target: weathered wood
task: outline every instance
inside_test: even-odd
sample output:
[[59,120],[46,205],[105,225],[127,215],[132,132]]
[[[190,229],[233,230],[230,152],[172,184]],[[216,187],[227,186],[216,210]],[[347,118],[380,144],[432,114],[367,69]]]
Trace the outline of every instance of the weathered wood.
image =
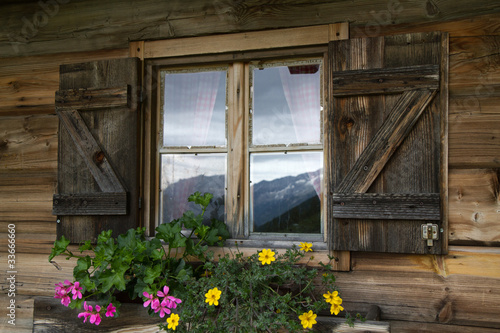
[[88,323],[83,323],[83,319],[76,317],[80,310],[75,310],[62,306],[59,300],[47,297],[35,297],[34,302],[33,327],[33,332],[67,332],[71,331],[78,332],[121,332],[125,331],[144,332],[158,332],[158,323],[164,323],[165,319],[149,316],[148,311],[141,304],[133,303],[122,303],[120,309],[121,315],[118,317],[103,318],[99,326]]
[[351,193],[349,192],[362,193],[367,191],[392,155],[413,128],[418,119],[435,95],[435,91],[430,91],[426,89],[405,92],[394,106],[391,112],[350,170],[348,174],[344,177],[341,183],[336,187],[335,191],[341,193]]
[[56,91],[55,101],[56,107],[58,111],[81,110],[87,110],[103,108],[124,107],[132,107],[128,105],[128,100],[127,87],[121,88],[93,89],[83,89],[61,90]]
[[389,322],[393,332],[418,333],[433,333],[437,332],[444,333],[454,333],[458,332],[465,333],[497,333],[499,328],[486,328],[474,326],[464,326],[444,324],[429,323],[421,322],[399,321],[394,320]]
[[[365,314],[373,304],[381,308],[381,321],[401,320],[416,321],[424,323],[437,323],[437,316],[445,303],[451,301],[453,305],[453,315],[448,324],[482,327],[500,328],[498,296],[500,298],[500,253],[499,249],[480,247],[452,247],[448,255],[444,256],[367,253],[352,253],[352,272],[336,272],[337,284],[346,310],[354,314],[358,312]],[[53,296],[55,283],[72,278],[72,270],[77,260],[66,261],[63,257],[54,258],[60,270],[47,262],[49,251],[44,253],[19,254],[17,258],[18,272],[18,295],[30,295]],[[1,260],[0,269],[4,272],[6,263]],[[313,256],[318,257],[323,258],[321,252],[315,252]],[[5,281],[1,281],[2,291],[5,286]],[[67,309],[61,305],[57,305],[62,309]]]
[[124,192],[124,188],[114,171],[105,153],[99,145],[85,123],[79,112],[75,110],[69,111],[57,111],[59,118],[67,131],[74,144],[76,149],[85,162],[89,170],[92,174],[101,191],[106,192]]
[[54,92],[58,90],[59,78],[59,65],[64,64],[102,59],[118,58],[127,56],[126,50],[110,50],[98,52],[70,53],[60,53],[61,49],[55,54],[40,56],[23,57],[3,58],[0,64],[0,94],[2,97],[2,103],[0,106],[0,115],[5,116],[14,116],[48,114],[54,114]]
[[[333,119],[329,119],[328,125],[335,129],[332,147],[329,154],[335,159],[333,173],[330,177],[329,198],[331,203],[331,194],[346,192],[395,193],[441,193],[440,188],[442,184],[440,177],[445,177],[440,165],[442,146],[444,142],[441,127],[441,97],[437,91],[437,98],[432,100],[406,137],[395,151],[383,140],[376,142],[381,149],[378,156],[367,149],[384,122],[388,121],[390,113],[398,102],[398,96],[393,94],[344,97],[330,99]],[[431,64],[442,66],[441,57],[447,58],[442,48],[444,37],[436,33],[395,36],[381,38],[370,38],[333,43],[335,49],[332,54],[336,54],[330,65],[331,70],[335,71],[381,68],[393,68]],[[411,253],[439,253],[447,249],[441,240],[434,243],[434,247],[427,247],[420,234],[421,220],[391,220],[335,219],[331,234],[333,238],[333,248],[337,250],[406,252]],[[334,213],[329,203],[330,214]],[[447,201],[441,198],[441,204]]]
[[[14,297],[8,297],[2,294],[0,297],[0,307],[3,309],[5,314],[0,318],[0,328],[2,332],[17,333],[21,333],[32,332],[33,328],[33,319],[34,299],[33,297],[17,295]],[[10,311],[6,309],[10,304],[11,299],[15,301],[15,321],[13,322],[15,325],[8,323],[11,319],[8,315]]]
[[399,194],[377,193],[335,193],[332,195],[333,211],[334,218],[352,218],[375,219],[402,219],[425,220],[440,220],[440,193],[418,194]]
[[[62,125],[68,123],[79,146],[86,147],[81,155],[75,151],[74,140],[65,129],[60,131],[59,146],[58,194],[98,193],[103,192],[129,192],[128,202],[130,207],[126,216],[60,216],[58,227],[58,235],[63,235],[75,242],[86,240],[96,240],[100,231],[112,229],[116,236],[137,225],[139,208],[139,156],[138,152],[139,136],[138,128],[140,116],[138,112],[123,111],[119,108],[107,108],[102,110],[79,112],[77,117],[75,111],[64,111],[59,113],[71,112],[74,116],[62,118]],[[131,105],[137,105],[138,80],[140,71],[137,58],[126,58],[124,59],[99,61],[61,66],[60,90],[77,89],[105,89],[130,85],[133,99]],[[95,176],[87,170],[89,165],[94,168],[100,179],[98,183]],[[111,170],[103,169],[105,160],[109,162],[116,177],[112,176]],[[101,182],[102,179],[112,180]],[[90,143],[93,137],[94,144]]]
[[333,87],[333,96],[339,97],[344,96],[392,93],[397,93],[410,90],[421,89],[437,89],[439,84],[439,67],[436,65],[422,65],[417,66],[398,68],[387,68],[363,70],[356,70],[336,72],[332,73]]
[[5,32],[0,41],[0,52],[3,56],[48,54],[70,49],[76,52],[101,49],[126,48],[129,40],[149,40],[234,32],[295,27],[315,25],[346,21],[355,22],[357,26],[370,36],[388,26],[412,23],[430,23],[471,17],[475,15],[499,12],[496,0],[483,0],[471,8],[466,0],[441,0],[438,7],[431,2],[425,6],[417,2],[388,2],[384,0],[364,0],[353,6],[351,1],[346,0],[331,2],[303,0],[297,1],[284,1],[270,5],[258,1],[232,2],[217,2],[209,3],[199,0],[191,2],[189,7],[178,1],[166,2],[155,0],[147,0],[125,6],[118,0],[112,0],[104,3],[96,0],[79,3],[69,2],[44,10],[36,1],[29,5],[23,2],[5,4],[2,9],[0,18]]
[[449,220],[449,238],[451,244],[473,245],[500,246],[500,176],[499,169],[483,169],[457,170],[451,169],[449,177],[449,203],[450,207]]
[[64,195],[58,194],[53,196],[53,207],[52,214],[57,215],[127,215],[127,192],[121,192],[116,193],[108,192],[103,192],[105,193],[73,194],[68,194]]
[[2,172],[9,170],[55,170],[57,166],[57,129],[58,123],[56,115],[42,115],[36,116],[2,117],[0,121],[0,160]]

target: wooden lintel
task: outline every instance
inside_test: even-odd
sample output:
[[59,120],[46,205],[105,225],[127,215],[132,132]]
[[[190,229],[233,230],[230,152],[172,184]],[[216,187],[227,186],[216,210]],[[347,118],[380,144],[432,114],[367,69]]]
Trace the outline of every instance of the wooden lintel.
[[387,68],[345,71],[335,72],[332,75],[332,79],[333,89],[332,94],[337,97],[344,96],[375,94],[398,93],[405,91],[424,88],[433,89],[438,89],[439,83],[439,69],[438,65],[421,65],[417,66],[393,68]]
[[53,196],[53,215],[127,215],[127,192],[107,193],[102,193],[67,194],[57,194]]
[[124,107],[131,108],[130,101],[128,94],[128,89],[126,85],[125,87],[101,89],[73,89],[56,91],[55,96],[55,104],[57,109],[62,111],[67,110],[88,110],[105,108]]
[[440,220],[440,193],[399,194],[377,193],[351,193],[347,194],[337,193],[333,193],[333,217],[338,218],[369,219],[391,219],[432,220]]

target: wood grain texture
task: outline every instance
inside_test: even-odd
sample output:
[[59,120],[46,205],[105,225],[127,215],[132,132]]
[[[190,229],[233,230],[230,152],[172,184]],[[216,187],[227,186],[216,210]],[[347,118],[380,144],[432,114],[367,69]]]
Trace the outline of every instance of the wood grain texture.
[[[91,239],[95,241],[100,231],[112,229],[116,235],[138,226],[139,187],[139,155],[138,151],[139,137],[138,126],[140,117],[137,110],[124,111],[118,108],[108,108],[103,110],[83,111],[78,114],[82,117],[69,119],[74,130],[72,134],[81,133],[84,123],[87,128],[87,134],[76,136],[78,143],[85,143],[90,148],[84,151],[85,158],[75,151],[75,144],[71,135],[66,131],[60,130],[59,143],[58,186],[58,194],[76,194],[102,192],[114,192],[117,187],[105,185],[103,189],[88,168],[88,160],[99,170],[98,175],[109,175],[109,172],[100,172],[105,159],[109,162],[120,186],[129,196],[128,203],[129,207],[127,216],[61,216],[58,226],[58,236],[63,235],[75,242]],[[133,87],[131,91],[139,91],[137,86],[139,74],[138,62],[136,58],[125,58],[114,60],[108,60],[66,65],[61,66],[60,85],[60,90],[77,89],[105,89],[129,85]],[[136,100],[132,101],[132,105],[137,105],[137,94],[132,94]],[[90,144],[89,138],[93,138],[96,144]],[[72,123],[76,118],[78,123]],[[110,184],[116,184],[115,180]]]
[[449,222],[450,226],[449,231],[450,243],[454,244],[471,245],[478,244],[490,246],[500,246],[500,174],[499,169],[482,169],[456,170],[452,169],[450,172],[449,182],[449,194],[450,214]]
[[4,4],[0,17],[5,32],[0,39],[0,52],[3,56],[28,55],[57,53],[65,49],[70,49],[76,52],[128,47],[128,40],[150,40],[176,37],[197,36],[210,34],[306,26],[348,21],[353,22],[364,31],[377,33],[386,26],[414,23],[429,23],[466,18],[476,15],[500,12],[496,0],[483,0],[471,8],[466,0],[444,0],[439,2],[439,6],[430,1],[427,6],[419,2],[407,2],[379,0],[373,1],[364,0],[353,6],[352,2],[347,0],[332,2],[301,0],[290,0],[272,4],[259,0],[230,2],[224,1],[209,3],[199,0],[190,2],[190,7],[179,0],[166,2],[158,0],[130,1],[125,4],[118,0],[104,1],[73,1],[44,10],[36,1]]
[[[440,165],[442,140],[440,99],[439,95],[433,100],[429,102],[430,96],[412,96],[406,91],[402,96],[392,95],[373,95],[335,98],[330,107],[334,120],[327,125],[334,127],[333,149],[329,154],[334,157],[334,171],[329,190],[330,195],[334,193],[368,192],[373,193],[440,193],[440,176],[446,177],[441,171]],[[439,34],[427,34],[400,35],[383,38],[367,38],[334,43],[330,47],[335,56],[331,67],[334,71],[349,70],[369,70],[382,67],[391,68],[429,64],[441,64],[441,43],[442,39]],[[440,253],[447,250],[440,240],[434,247],[426,247],[419,232],[421,223],[416,220],[396,220],[336,219],[333,225],[334,249],[339,250],[416,253]],[[397,110],[410,110],[421,97],[422,110],[427,106],[426,111],[415,115],[422,114],[418,121],[409,116],[405,120],[404,113]],[[420,110],[416,106],[413,111]],[[411,93],[417,94],[418,90]]]
[[55,215],[127,215],[127,192],[119,192],[115,193],[111,192],[106,192],[104,193],[90,193],[61,195],[59,194],[54,195],[53,200],[53,208],[52,213]]
[[439,193],[431,194],[394,194],[372,193],[364,193],[344,194],[336,193],[332,195],[333,213],[335,218],[351,218],[355,219],[359,218],[370,219],[403,219],[426,220],[440,220],[440,206]]

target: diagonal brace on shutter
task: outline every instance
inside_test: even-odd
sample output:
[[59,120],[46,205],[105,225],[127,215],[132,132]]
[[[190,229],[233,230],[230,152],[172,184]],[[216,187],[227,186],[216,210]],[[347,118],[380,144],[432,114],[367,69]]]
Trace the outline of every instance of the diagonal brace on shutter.
[[362,193],[366,192],[383,168],[397,148],[408,134],[436,93],[437,90],[423,89],[404,92],[378,131],[361,154],[350,171],[335,190],[338,193]]
[[53,200],[53,213],[59,215],[120,215],[127,214],[127,193],[112,167],[105,153],[90,131],[78,110],[91,110],[107,108],[130,108],[131,104],[130,93],[130,86],[120,88],[96,89],[79,89],[56,91],[56,112],[62,125],[66,129],[75,145],[77,151],[81,155],[102,193],[55,194]]

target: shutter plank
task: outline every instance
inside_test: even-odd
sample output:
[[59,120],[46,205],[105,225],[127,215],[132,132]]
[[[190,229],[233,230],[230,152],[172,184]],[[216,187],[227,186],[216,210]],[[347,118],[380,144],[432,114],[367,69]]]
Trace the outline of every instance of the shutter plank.
[[396,104],[388,117],[365,149],[352,168],[337,188],[335,192],[344,193],[354,192],[361,193],[366,192],[397,148],[408,134],[420,116],[434,96],[436,92],[425,89],[405,92]]
[[355,70],[336,72],[333,73],[333,96],[339,97],[345,96],[392,93],[398,93],[410,90],[421,89],[437,89],[439,82],[439,69],[438,65],[420,65],[409,67],[372,69],[364,70]]
[[127,192],[120,192],[118,193],[94,193],[82,194],[54,195],[53,200],[53,214],[56,215],[127,215]]
[[345,194],[337,193],[332,195],[333,213],[333,217],[338,218],[361,219],[402,219],[425,220],[440,220],[440,193],[404,194],[372,193],[353,193]]
[[56,91],[55,98],[56,109],[60,111],[69,110],[86,110],[103,108],[122,107],[129,107],[130,101],[128,93],[128,88],[126,87],[101,89],[72,89]]
[[68,132],[76,147],[78,152],[82,156],[102,192],[124,192],[124,189],[114,171],[105,154],[87,127],[79,112],[75,110],[69,111],[57,111],[60,121]]

